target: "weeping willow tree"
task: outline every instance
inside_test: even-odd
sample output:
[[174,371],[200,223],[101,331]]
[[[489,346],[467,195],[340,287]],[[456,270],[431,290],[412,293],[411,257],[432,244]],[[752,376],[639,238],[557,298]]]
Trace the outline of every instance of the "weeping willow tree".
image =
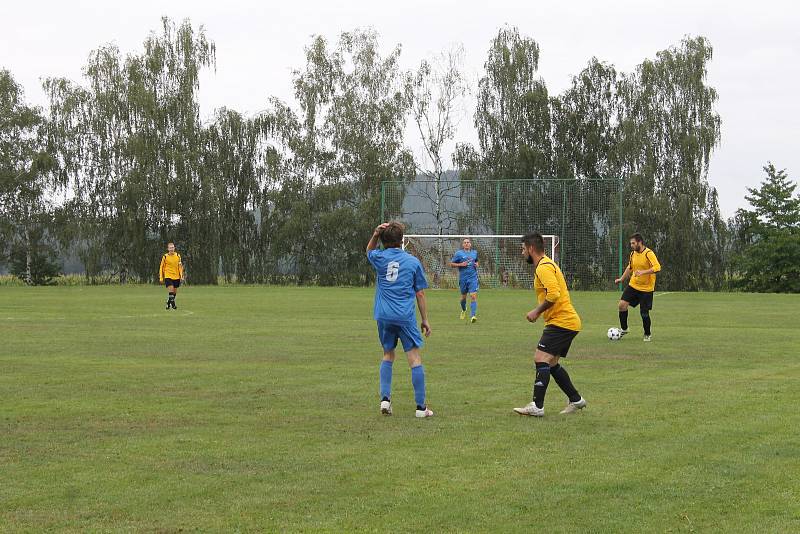
[[63,184],[58,179],[55,161],[50,155],[46,137],[47,121],[40,108],[26,105],[22,89],[8,70],[0,70],[0,262],[9,264],[12,272],[29,285],[37,285],[46,283],[59,272],[59,267],[54,261],[55,251],[48,237],[52,237],[54,209],[50,197],[62,188]]
[[716,191],[707,184],[709,157],[720,138],[720,119],[714,108],[717,92],[706,84],[707,63],[712,59],[712,48],[705,38],[685,38],[679,46],[659,52],[654,60],[645,60],[632,73],[620,74],[610,65],[593,58],[564,93],[549,98],[544,83],[537,76],[539,46],[513,29],[503,28],[491,43],[480,87],[475,122],[479,135],[479,148],[461,144],[454,159],[466,179],[505,179],[558,178],[560,182],[542,181],[538,189],[506,193],[496,214],[483,203],[472,208],[488,225],[513,234],[533,228],[558,234],[565,227],[575,235],[565,260],[574,263],[568,270],[572,279],[591,286],[601,282],[596,275],[609,267],[596,263],[613,246],[620,230],[613,200],[608,198],[616,189],[602,181],[623,182],[625,235],[640,230],[665,263],[659,287],[682,289],[720,288],[723,283],[726,227],[719,214]]
[[276,130],[283,133],[287,149],[283,180],[270,196],[272,209],[269,224],[274,230],[274,252],[288,272],[295,273],[298,283],[345,284],[363,284],[371,278],[371,271],[363,256],[363,241],[374,226],[380,210],[380,187],[383,180],[409,179],[414,173],[413,159],[403,145],[403,131],[409,104],[408,88],[399,64],[400,48],[396,47],[384,56],[380,51],[377,33],[358,30],[342,34],[333,47],[323,37],[315,37],[306,49],[306,65],[294,73],[294,88],[299,107],[297,113],[281,103],[273,102],[273,114]]
[[216,209],[214,180],[200,171],[203,130],[199,117],[197,95],[200,71],[215,65],[215,45],[207,39],[203,30],[196,31],[188,21],[178,25],[164,18],[160,34],[153,33],[145,40],[143,53],[123,56],[115,45],[103,46],[92,52],[83,71],[85,83],[79,84],[63,79],[47,79],[44,85],[50,97],[54,136],[59,139],[59,158],[75,196],[70,207],[79,228],[80,254],[89,267],[116,271],[123,282],[130,274],[144,280],[156,277],[158,255],[167,240],[175,240],[185,253],[190,278],[197,282],[216,282],[219,247],[205,239],[213,234]]
[[720,140],[720,117],[713,108],[718,98],[715,89],[706,84],[707,66],[712,57],[712,47],[706,38],[685,38],[680,45],[657,53],[656,60],[645,60],[633,73],[623,76],[617,85],[619,112],[617,163],[620,175],[625,178],[627,231],[638,230],[649,238],[649,243],[664,260],[666,267],[660,277],[660,287],[689,290],[721,287],[725,268],[723,262],[725,226],[720,216],[716,191],[708,185],[707,176],[711,153]]

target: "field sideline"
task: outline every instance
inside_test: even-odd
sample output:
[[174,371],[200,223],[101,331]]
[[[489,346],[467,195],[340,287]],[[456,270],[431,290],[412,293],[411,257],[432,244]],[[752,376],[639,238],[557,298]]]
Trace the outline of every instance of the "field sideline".
[[532,290],[484,290],[479,295],[478,324],[460,322],[456,291],[428,291],[432,335],[423,351],[433,420],[415,420],[409,371],[401,351],[394,372],[394,417],[378,415],[378,365],[381,353],[372,316],[372,288],[188,287],[179,290],[177,311],[164,311],[165,290],[154,286],[106,287],[0,288],[0,531],[85,530],[318,531],[403,531],[690,532],[695,531],[800,532],[800,295],[673,293],[657,295],[653,312],[653,343],[643,344],[638,310],[630,314],[633,334],[618,343],[605,339],[606,329],[617,324],[616,293],[572,293],[585,325],[565,363],[589,407],[573,417],[558,415],[566,400],[554,382],[548,390],[545,419],[516,417],[510,408],[530,402],[533,347],[543,324],[530,325],[523,319],[535,299]]

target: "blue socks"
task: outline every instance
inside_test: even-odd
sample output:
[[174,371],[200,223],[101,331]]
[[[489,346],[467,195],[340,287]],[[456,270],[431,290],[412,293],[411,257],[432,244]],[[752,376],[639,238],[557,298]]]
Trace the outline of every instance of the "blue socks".
[[389,400],[391,397],[391,386],[392,378],[393,362],[386,360],[382,360],[380,367],[380,393],[382,400]]
[[470,304],[471,312],[471,316],[475,316],[476,315],[477,307],[477,303],[476,301],[472,301]]
[[466,301],[461,299],[460,304],[462,311],[466,311]]
[[425,380],[424,369],[422,365],[420,365],[411,369],[411,377],[414,390],[415,401],[419,409],[420,408],[424,408],[426,399],[425,388]]
[[[424,367],[420,365],[411,369],[411,376],[414,392],[415,402],[419,408],[424,408],[426,399],[425,382]],[[393,362],[382,360],[380,367],[380,394],[382,400],[390,400],[391,396],[391,387],[393,366]]]

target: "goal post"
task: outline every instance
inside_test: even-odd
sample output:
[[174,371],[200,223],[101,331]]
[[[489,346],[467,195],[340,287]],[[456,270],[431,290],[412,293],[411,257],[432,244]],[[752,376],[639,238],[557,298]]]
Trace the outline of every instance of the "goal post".
[[[467,238],[471,240],[473,249],[477,251],[479,264],[478,273],[481,287],[519,287],[530,288],[533,283],[533,268],[522,258],[521,245],[522,235],[506,234],[407,234],[403,240],[403,249],[418,258],[422,264],[431,288],[458,288],[458,269],[449,266],[454,254],[462,248],[463,239]],[[544,235],[545,250],[549,257],[558,263],[560,259],[560,241],[557,235]]]

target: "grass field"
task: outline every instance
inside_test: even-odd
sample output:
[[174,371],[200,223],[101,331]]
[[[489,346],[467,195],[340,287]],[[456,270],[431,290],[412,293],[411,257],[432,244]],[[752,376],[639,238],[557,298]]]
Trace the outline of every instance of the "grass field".
[[800,296],[672,293],[655,297],[653,343],[641,342],[639,313],[630,314],[634,333],[618,343],[606,340],[605,329],[616,324],[616,293],[577,293],[572,296],[585,326],[565,364],[589,406],[576,416],[559,416],[566,399],[552,382],[543,419],[517,417],[510,409],[529,402],[533,375],[531,351],[543,325],[523,321],[534,297],[530,291],[481,291],[478,324],[459,322],[455,291],[428,292],[433,334],[423,351],[430,402],[436,418],[415,420],[410,375],[401,352],[394,373],[394,417],[378,415],[378,365],[381,353],[371,315],[373,290],[259,287],[186,287],[179,292],[179,311],[165,312],[161,287],[0,288],[0,530],[297,531],[685,532],[799,532],[800,516]]

